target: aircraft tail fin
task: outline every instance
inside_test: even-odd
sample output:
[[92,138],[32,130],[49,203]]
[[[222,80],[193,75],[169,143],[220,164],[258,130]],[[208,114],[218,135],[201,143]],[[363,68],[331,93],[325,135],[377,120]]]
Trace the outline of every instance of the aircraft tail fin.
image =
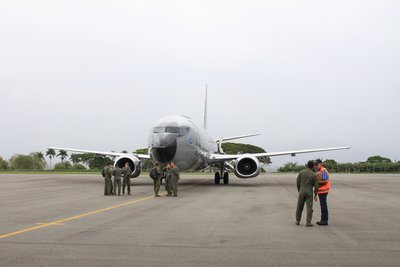
[[203,128],[206,129],[207,129],[207,104],[208,100],[207,98],[208,90],[207,85],[206,83],[205,99],[204,113],[203,116]]

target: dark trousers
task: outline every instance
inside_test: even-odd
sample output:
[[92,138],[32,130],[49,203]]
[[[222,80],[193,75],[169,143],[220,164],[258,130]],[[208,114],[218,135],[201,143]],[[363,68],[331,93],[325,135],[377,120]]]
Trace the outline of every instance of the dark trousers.
[[130,184],[130,178],[126,179],[125,177],[123,180],[123,185],[122,192],[124,195],[125,191],[126,186],[127,188],[127,193],[129,194],[131,193]]
[[328,193],[324,194],[320,194],[317,196],[319,196],[321,211],[321,222],[326,223],[328,223],[328,208],[327,201]]

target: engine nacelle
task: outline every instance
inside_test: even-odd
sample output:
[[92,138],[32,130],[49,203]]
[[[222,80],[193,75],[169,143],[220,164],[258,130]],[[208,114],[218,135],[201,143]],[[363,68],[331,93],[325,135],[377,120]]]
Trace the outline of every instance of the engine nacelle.
[[127,162],[129,164],[132,171],[131,178],[134,178],[139,176],[141,172],[141,162],[137,157],[130,155],[126,155],[128,156],[122,156],[116,159],[114,165],[114,166],[118,166],[121,168],[123,168]]
[[242,179],[258,177],[257,176],[261,173],[261,168],[260,161],[255,157],[251,155],[243,155],[243,156],[237,159],[235,165],[235,175],[239,178],[244,178]]

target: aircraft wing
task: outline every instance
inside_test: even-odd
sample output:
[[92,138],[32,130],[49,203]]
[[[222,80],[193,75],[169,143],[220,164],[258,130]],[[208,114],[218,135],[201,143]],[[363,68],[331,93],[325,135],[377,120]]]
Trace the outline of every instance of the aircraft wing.
[[[287,155],[296,156],[294,155],[301,154],[318,152],[329,151],[338,150],[351,149],[349,148],[351,147],[348,146],[344,147],[334,147],[330,148],[310,149],[301,150],[287,151],[280,152],[262,153],[248,154],[246,155],[251,155],[257,157],[257,158],[266,157],[282,156]],[[212,155],[211,160],[216,162],[234,160],[247,154],[229,155],[219,154],[216,154]]]
[[[77,149],[65,148],[53,147],[49,147],[55,150],[62,150],[79,153],[88,153],[100,155],[111,156],[117,157],[131,155],[130,153],[125,153],[107,152],[97,151],[85,150]],[[142,160],[143,159],[150,159],[150,157],[149,155],[141,154],[133,154],[133,155]]]

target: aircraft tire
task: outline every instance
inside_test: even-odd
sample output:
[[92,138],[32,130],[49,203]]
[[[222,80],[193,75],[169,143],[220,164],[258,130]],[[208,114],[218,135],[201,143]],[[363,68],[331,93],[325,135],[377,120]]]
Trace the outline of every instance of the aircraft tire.
[[215,184],[220,184],[221,176],[219,172],[216,172],[215,175]]
[[229,173],[227,172],[225,172],[223,176],[224,185],[225,184],[229,184]]

